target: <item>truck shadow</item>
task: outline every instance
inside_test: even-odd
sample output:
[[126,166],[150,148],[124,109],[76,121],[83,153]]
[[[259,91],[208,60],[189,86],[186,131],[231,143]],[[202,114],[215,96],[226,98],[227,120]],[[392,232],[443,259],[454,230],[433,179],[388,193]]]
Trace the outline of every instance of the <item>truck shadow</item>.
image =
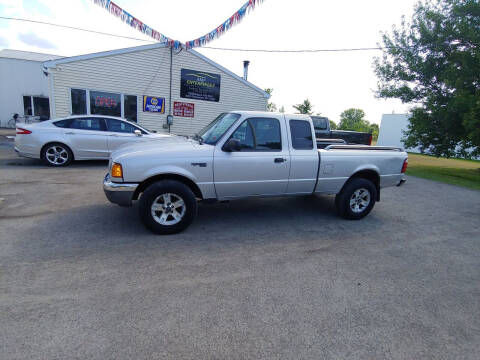
[[302,197],[236,200],[228,203],[219,203],[199,206],[197,218],[191,226],[182,233],[166,236],[155,235],[144,227],[139,218],[137,205],[132,208],[124,208],[107,204],[100,204],[71,209],[24,219],[4,219],[4,224],[8,227],[15,227],[8,222],[27,220],[21,228],[16,230],[16,238],[15,242],[16,252],[26,259],[44,260],[69,256],[76,256],[88,253],[130,251],[147,247],[158,247],[168,249],[185,246],[202,247],[230,243],[242,244],[246,241],[274,242],[283,238],[298,237],[308,234],[316,236],[335,224],[344,221],[336,216],[333,197],[306,196]]

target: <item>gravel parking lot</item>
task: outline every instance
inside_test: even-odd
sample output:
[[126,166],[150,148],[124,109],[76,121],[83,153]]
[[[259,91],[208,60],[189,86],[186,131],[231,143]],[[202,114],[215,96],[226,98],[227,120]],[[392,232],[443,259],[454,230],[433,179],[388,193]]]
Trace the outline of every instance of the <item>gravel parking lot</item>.
[[137,208],[121,208],[107,202],[101,184],[107,166],[106,162],[76,163],[65,169],[48,168],[38,161],[18,158],[13,151],[12,140],[0,135],[0,359],[130,359],[197,358],[408,359],[479,359],[480,344],[480,192],[411,177],[403,187],[384,189],[381,201],[367,218],[354,222],[335,217],[333,197],[308,197],[236,201],[224,204],[200,205],[198,218],[184,233],[171,236],[156,236],[145,230],[138,219]]

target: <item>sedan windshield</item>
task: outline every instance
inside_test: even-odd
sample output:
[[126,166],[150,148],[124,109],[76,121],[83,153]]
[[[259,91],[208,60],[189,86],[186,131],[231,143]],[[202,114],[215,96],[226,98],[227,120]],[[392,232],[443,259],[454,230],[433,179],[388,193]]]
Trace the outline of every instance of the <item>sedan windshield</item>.
[[240,118],[241,114],[229,113],[222,113],[213,121],[199,132],[198,135],[202,140],[202,142],[208,144],[212,145],[216,144],[229,128]]

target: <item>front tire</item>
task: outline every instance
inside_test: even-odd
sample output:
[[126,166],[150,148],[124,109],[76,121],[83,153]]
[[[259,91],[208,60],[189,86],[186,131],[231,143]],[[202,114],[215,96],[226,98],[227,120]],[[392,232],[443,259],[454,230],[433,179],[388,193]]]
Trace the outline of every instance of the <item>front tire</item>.
[[194,194],[190,188],[183,183],[173,180],[163,180],[152,184],[146,188],[141,197],[139,203],[139,212],[141,220],[148,229],[155,233],[163,235],[170,234],[174,234],[180,232],[189,226],[195,218],[197,210],[197,202]]
[[368,215],[373,208],[377,197],[377,190],[374,184],[369,180],[362,178],[354,178],[349,180],[340,193],[336,195],[335,204],[337,209],[337,213],[344,218],[354,220],[358,220]]
[[73,154],[69,147],[61,143],[51,143],[44,146],[41,152],[41,158],[47,165],[55,167],[61,167],[68,166],[73,160]]

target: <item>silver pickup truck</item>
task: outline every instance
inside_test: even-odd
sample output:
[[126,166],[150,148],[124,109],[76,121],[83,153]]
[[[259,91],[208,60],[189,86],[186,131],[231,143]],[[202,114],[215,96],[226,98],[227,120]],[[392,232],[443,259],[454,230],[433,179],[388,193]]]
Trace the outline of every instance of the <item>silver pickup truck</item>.
[[141,141],[118,150],[111,155],[109,171],[104,180],[104,191],[109,201],[124,206],[131,206],[133,200],[139,200],[140,218],[149,229],[160,234],[176,233],[186,228],[194,220],[197,210],[197,201],[229,200],[248,197],[286,196],[312,194],[336,194],[336,207],[340,216],[349,219],[360,219],[367,215],[379,199],[381,187],[400,185],[405,181],[404,176],[407,164],[407,154],[401,148],[381,147],[358,145],[332,145],[320,150],[316,148],[314,131],[311,118],[305,115],[289,115],[266,112],[231,111],[220,115],[199,133],[190,138],[174,136],[153,140]]

